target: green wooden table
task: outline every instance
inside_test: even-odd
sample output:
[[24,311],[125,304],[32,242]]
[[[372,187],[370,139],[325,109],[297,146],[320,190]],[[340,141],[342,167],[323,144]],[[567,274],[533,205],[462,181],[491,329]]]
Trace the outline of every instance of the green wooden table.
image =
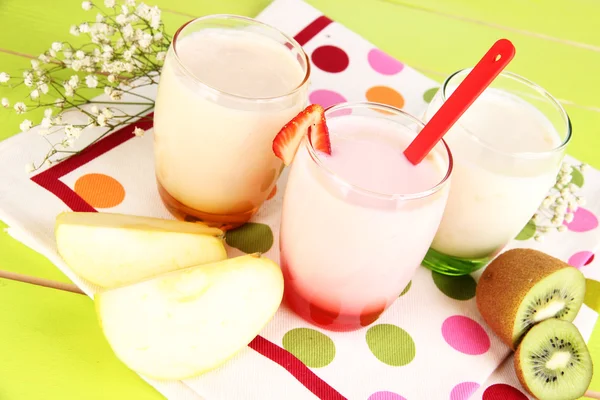
[[[569,149],[569,154],[600,169],[600,30],[598,24],[600,5],[596,0],[505,0],[501,2],[490,0],[306,0],[327,15],[363,36],[387,52],[439,82],[452,71],[474,64],[492,42],[501,37],[512,39],[518,52],[509,69],[529,78],[547,89],[563,103],[573,122],[574,137]],[[156,391],[122,365],[112,354],[97,325],[92,302],[83,295],[0,278],[0,400],[105,399],[162,399]],[[29,67],[29,60],[47,49],[53,41],[72,40],[68,32],[71,24],[83,21],[87,17],[78,0],[1,0],[0,5],[0,71],[16,71]],[[232,13],[255,17],[271,0],[150,0],[148,4],[161,6],[169,33],[193,17],[214,13]],[[46,259],[0,231],[0,270],[69,284],[69,280]],[[6,110],[0,110],[0,141],[18,132],[21,118]],[[596,326],[590,345],[596,365],[600,365],[600,326]],[[600,374],[596,374],[591,387],[600,391]],[[0,88],[0,98],[10,94]],[[11,99],[20,94],[25,91],[10,93]]]

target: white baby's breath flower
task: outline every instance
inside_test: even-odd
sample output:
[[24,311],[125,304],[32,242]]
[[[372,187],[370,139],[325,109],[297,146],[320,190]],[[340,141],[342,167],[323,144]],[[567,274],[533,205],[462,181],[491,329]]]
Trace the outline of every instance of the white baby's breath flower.
[[122,99],[122,97],[123,93],[121,91],[117,90],[113,90],[110,94],[110,98],[114,101],[117,101]]
[[90,29],[89,24],[86,22],[85,22],[79,25],[79,31],[82,33],[89,33]]
[[117,15],[116,19],[115,19],[118,24],[120,25],[124,25],[128,23],[128,20],[126,16],[122,14],[118,14],[120,15]]
[[22,114],[26,112],[27,110],[27,106],[22,102],[16,102],[14,106],[14,110],[15,110],[17,114]]
[[90,109],[90,113],[94,115],[98,115],[100,112],[99,108],[95,105],[93,105]]
[[51,127],[52,126],[52,122],[51,118],[47,117],[46,117],[42,119],[41,124],[40,124],[42,128],[47,129]]
[[103,115],[105,114],[99,114],[96,119],[97,124],[102,127],[105,127],[107,124],[107,120],[106,116]]
[[104,2],[105,6],[109,8],[113,8],[115,5],[115,0],[105,0]]
[[28,163],[27,165],[26,163],[25,169],[26,173],[30,173],[34,171],[35,169],[35,167],[33,163]]
[[2,98],[1,100],[1,104],[4,108],[8,108],[10,106],[10,102],[9,102],[8,98]]
[[560,232],[562,232],[566,231],[567,228],[565,227],[567,226],[561,225],[557,227],[557,231]]
[[76,50],[75,57],[80,60],[84,59],[85,55],[85,52],[81,51],[83,50],[78,50],[77,52]]
[[129,23],[122,28],[121,32],[125,40],[131,40],[134,34],[134,30],[132,26]]
[[0,72],[0,83],[5,83],[9,81],[10,79],[10,75],[8,73],[4,72]]
[[49,88],[48,84],[44,83],[43,82],[40,86],[39,84],[39,89],[43,94],[47,94],[49,92]]
[[61,109],[63,108],[65,103],[64,99],[60,98],[55,101],[54,106]]
[[109,75],[108,75],[107,79],[110,83],[114,83],[116,80],[116,79],[115,75],[111,74]]
[[70,28],[70,34],[74,36],[79,36],[80,34],[80,30],[78,26],[74,25],[73,24]]
[[53,125],[61,125],[63,124],[62,115],[58,114],[53,120]]
[[126,0],[125,2],[128,6],[133,7],[135,7],[136,3],[135,4],[135,0]]
[[65,135],[68,137],[73,137],[78,138],[81,132],[81,128],[73,126],[74,125],[69,124],[65,126]]
[[129,11],[129,9],[127,5],[126,4],[122,4],[121,7],[121,11],[122,15],[128,15]]
[[114,45],[115,47],[115,49],[119,49],[123,48],[125,43],[123,39],[122,38],[118,38],[120,39],[117,39]]
[[86,84],[88,88],[96,88],[98,84],[98,80],[96,76],[92,75],[87,75],[85,79],[86,79]]
[[123,52],[123,59],[127,61],[131,60],[131,59],[133,55],[131,51],[129,50],[127,50]]
[[99,12],[96,16],[96,22],[103,22],[104,20],[104,15],[103,15],[100,13]]
[[114,117],[114,115],[112,111],[108,108],[104,108],[102,111],[102,114],[108,119],[110,119]]
[[74,89],[70,85],[66,85],[68,86],[65,86],[65,93],[64,93],[66,97],[73,97],[74,95]]
[[71,69],[72,69],[75,71],[80,71],[83,66],[83,62],[80,60],[74,60],[71,65]]
[[44,110],[44,115],[46,118],[50,118],[52,116],[53,112],[54,111],[50,108],[46,108],[45,112]]
[[61,42],[53,42],[51,46],[51,48],[55,51],[61,51],[63,47],[63,43]]
[[570,223],[572,222],[574,218],[574,214],[572,213],[567,213],[564,218],[564,221],[568,223]]
[[159,61],[164,61],[166,57],[166,52],[162,51],[156,54],[156,60]]
[[83,1],[82,4],[82,9],[86,11],[88,11],[92,9],[92,3],[89,1]]
[[38,60],[33,59],[31,60],[30,61],[31,65],[33,70],[37,70],[39,68],[40,64]]
[[32,74],[30,74],[25,77],[24,78],[23,83],[28,87],[32,87],[33,85],[34,78]]
[[135,127],[134,132],[133,132],[135,136],[141,137],[142,136],[145,134],[145,130],[142,129],[138,127]]
[[77,75],[72,75],[69,80],[68,83],[72,88],[77,88],[79,84],[79,76]]
[[71,50],[65,49],[63,52],[63,57],[67,60],[71,59],[73,55],[73,54]]
[[33,127],[33,124],[31,120],[25,119],[19,126],[20,129],[24,132],[28,131],[29,130]]
[[112,91],[113,93],[114,88],[109,86],[105,86],[104,89],[104,93],[107,95],[111,95]]
[[37,89],[33,89],[35,90],[31,91],[30,95],[31,99],[33,99],[34,100],[39,98],[39,90]]
[[51,49],[49,49],[48,52],[49,56],[52,57],[56,58],[57,56],[57,52],[55,50]]
[[162,32],[158,32],[154,34],[153,40],[157,42],[161,41],[163,39],[163,35]]

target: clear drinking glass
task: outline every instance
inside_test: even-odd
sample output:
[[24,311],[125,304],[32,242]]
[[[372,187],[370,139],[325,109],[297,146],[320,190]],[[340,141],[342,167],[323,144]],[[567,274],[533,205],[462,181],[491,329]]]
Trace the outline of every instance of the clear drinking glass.
[[296,41],[271,26],[246,17],[230,15],[212,15],[193,20],[180,28],[175,35],[168,51],[160,79],[154,117],[154,143],[156,176],[160,195],[168,210],[179,219],[204,222],[225,229],[233,228],[247,222],[272,191],[283,167],[281,160],[272,153],[272,141],[280,129],[306,106],[308,95],[307,90],[310,67],[307,55]]
[[[373,323],[395,300],[410,281],[429,247],[439,224],[447,198],[449,178],[452,170],[452,155],[442,140],[420,165],[418,170],[405,159],[402,152],[423,127],[422,122],[399,109],[379,103],[342,103],[328,108],[325,114],[331,137],[332,155],[328,156],[315,150],[308,139],[303,140],[291,166],[284,196],[280,237],[281,264],[285,281],[285,302],[298,314],[310,322],[325,329],[341,331],[355,330]],[[402,193],[377,192],[358,186],[346,170],[335,169],[330,162],[339,156],[345,159],[342,163],[351,164],[358,175],[365,170],[375,171],[373,162],[385,168],[389,151],[406,161],[401,177],[405,186],[420,185],[420,189]],[[348,147],[342,148],[342,140],[359,140],[359,155],[348,153]],[[363,144],[372,142],[386,146],[386,151],[374,151]]]
[[[465,275],[483,267],[515,237],[534,214],[550,188],[555,184],[555,180],[571,136],[571,125],[568,115],[558,101],[542,88],[520,76],[504,71],[448,132],[444,137],[452,151],[454,159],[454,169],[448,202],[438,231],[422,265],[443,274],[452,275]],[[425,123],[429,120],[471,70],[467,69],[456,72],[447,78],[432,100],[424,116]]]

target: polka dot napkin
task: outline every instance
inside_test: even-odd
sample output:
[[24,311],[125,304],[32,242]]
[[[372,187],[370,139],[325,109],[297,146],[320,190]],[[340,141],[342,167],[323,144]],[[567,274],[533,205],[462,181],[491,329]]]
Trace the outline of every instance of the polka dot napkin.
[[[223,400],[256,399],[264,400],[301,399],[404,400],[527,399],[511,368],[509,351],[486,326],[477,311],[474,298],[478,274],[452,279],[421,268],[388,311],[374,325],[349,333],[328,332],[311,326],[283,307],[252,343],[223,366],[198,378],[177,382],[147,381],[172,400],[195,399]],[[72,273],[56,254],[53,231],[55,215],[65,210],[117,212],[171,218],[158,198],[153,170],[151,128],[144,137],[134,137],[133,127],[120,131],[95,144],[89,152],[48,169],[29,179],[22,173],[24,165],[47,150],[34,129],[0,143],[0,218],[9,224],[15,237],[45,255],[91,296],[97,289]],[[304,47],[312,62],[310,101],[327,106],[341,101],[370,100],[394,105],[420,116],[440,85],[378,49],[362,38],[300,0],[275,0],[258,18],[275,26],[295,37]],[[600,265],[594,259],[600,240],[597,216],[600,212],[600,172],[591,170],[576,179],[591,205],[578,210],[566,233],[549,235],[544,243],[535,242],[525,230],[509,247],[535,247],[568,262],[584,271],[590,288],[600,288]],[[258,251],[278,262],[278,233],[283,191],[288,176],[285,171],[271,195],[252,222],[226,234],[229,256],[235,256]],[[576,321],[586,340],[591,337],[600,303],[592,289]]]

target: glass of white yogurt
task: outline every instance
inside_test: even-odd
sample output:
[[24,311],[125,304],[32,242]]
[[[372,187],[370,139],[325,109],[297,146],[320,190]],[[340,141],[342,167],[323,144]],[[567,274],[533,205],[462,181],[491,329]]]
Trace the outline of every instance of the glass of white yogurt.
[[[502,72],[447,133],[444,137],[452,152],[454,159],[454,168],[449,197],[439,229],[422,264],[439,273],[450,275],[465,275],[483,267],[517,235],[535,213],[550,188],[554,186],[559,169],[572,133],[570,119],[559,101],[538,85],[514,73]],[[447,78],[432,100],[423,118],[427,123],[471,70],[466,69],[456,72]]]
[[174,36],[161,73],[154,114],[154,146],[156,174],[160,196],[168,210],[178,218],[190,221],[200,220],[223,229],[231,229],[248,221],[273,190],[283,166],[281,160],[273,154],[272,143],[279,130],[305,107],[308,101],[308,80],[310,73],[310,64],[307,55],[296,41],[273,27],[247,17],[231,15],[209,15],[191,21],[180,28]]

